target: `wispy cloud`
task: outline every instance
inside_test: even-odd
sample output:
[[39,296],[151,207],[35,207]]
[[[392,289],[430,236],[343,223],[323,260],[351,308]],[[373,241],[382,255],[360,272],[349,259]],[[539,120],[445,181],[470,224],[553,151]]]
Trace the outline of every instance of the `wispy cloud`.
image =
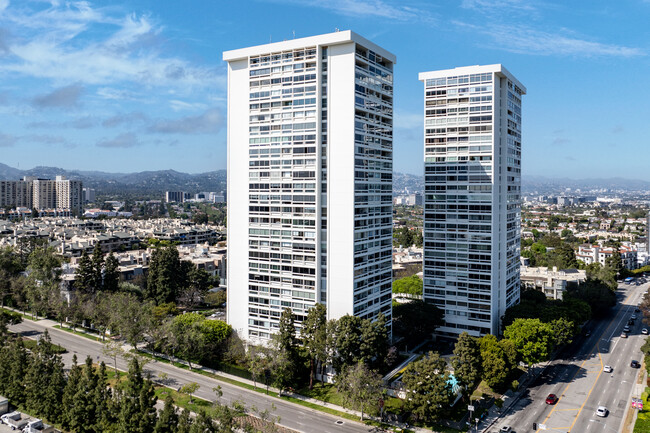
[[508,51],[520,54],[543,55],[559,55],[585,57],[634,57],[647,55],[642,49],[637,48],[591,41],[575,36],[565,29],[553,33],[534,29],[523,25],[497,25],[479,26],[456,21],[456,25],[476,31],[483,34],[495,42],[495,47]]
[[460,6],[466,9],[477,9],[483,11],[494,11],[506,8],[511,11],[515,10],[532,11],[537,9],[536,1],[531,0],[463,0]]
[[301,0],[273,0],[273,2],[294,4],[296,5],[314,7],[331,11],[338,14],[355,17],[376,17],[387,18],[401,21],[431,19],[431,15],[428,11],[406,5],[402,2],[390,2],[382,0],[309,0],[305,1]]
[[122,125],[131,125],[135,123],[143,122],[147,122],[150,118],[142,112],[132,112],[130,113],[125,113],[117,114],[106,119],[102,122],[102,126],[110,128],[115,127]]
[[563,137],[556,137],[552,142],[553,145],[562,145],[567,144],[571,142],[571,140]]
[[79,99],[84,90],[83,86],[77,84],[73,84],[68,86],[62,87],[46,94],[37,96],[31,101],[33,105],[38,108],[54,108],[58,107],[69,108],[74,107],[79,105]]
[[128,148],[138,146],[140,143],[135,134],[129,132],[121,134],[112,139],[104,140],[97,142],[96,146],[100,147],[109,148]]
[[620,134],[626,131],[622,125],[616,125],[612,130],[611,132],[614,134]]
[[65,144],[68,142],[64,137],[45,134],[41,135],[35,134],[31,134],[20,138],[26,141],[48,144]]
[[224,117],[221,109],[216,108],[212,108],[197,116],[189,116],[178,119],[168,119],[158,120],[148,128],[148,132],[171,134],[198,134],[217,133],[224,126]]
[[[212,87],[225,81],[224,74],[210,67],[198,66],[178,57],[161,55],[163,39],[158,36],[162,29],[151,17],[132,14],[124,16],[116,16],[113,8],[95,8],[88,2],[66,2],[52,1],[50,7],[40,11],[10,6],[6,0],[0,0],[5,7],[0,17],[0,26],[10,26],[11,31],[19,36],[7,41],[6,37],[0,39],[5,51],[10,49],[11,55],[5,57],[0,65],[0,74],[13,73],[68,82],[72,81],[84,84],[104,85],[126,81],[137,83],[149,87],[162,86],[191,89],[198,87]],[[101,32],[104,38],[96,37],[98,33],[89,31],[98,24],[109,30]]]

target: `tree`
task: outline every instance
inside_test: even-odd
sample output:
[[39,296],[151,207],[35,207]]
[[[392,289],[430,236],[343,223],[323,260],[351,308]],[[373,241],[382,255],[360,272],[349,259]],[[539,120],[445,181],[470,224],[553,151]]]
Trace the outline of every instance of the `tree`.
[[151,311],[152,305],[149,303],[143,303],[138,300],[136,296],[130,293],[119,292],[110,295],[110,301],[113,313],[110,320],[110,328],[120,333],[135,350],[138,343],[144,339],[144,334],[149,328],[151,321]]
[[313,389],[313,381],[316,367],[320,363],[325,363],[327,354],[326,352],[327,344],[327,328],[326,309],[323,304],[317,304],[311,308],[302,324],[301,336],[310,361],[310,370],[309,389]]
[[83,420],[78,420],[76,407],[79,402],[75,398],[77,393],[80,388],[80,384],[83,372],[81,367],[77,363],[77,357],[74,353],[72,361],[72,366],[68,374],[66,383],[63,392],[61,400],[63,404],[61,405],[67,409],[63,412],[62,424],[65,430],[77,431],[79,425],[83,423]]
[[199,363],[203,357],[206,350],[206,342],[205,335],[201,326],[205,319],[203,316],[197,313],[186,313],[173,318],[171,322],[171,344],[174,353],[188,362],[190,370],[192,369],[192,362]]
[[150,266],[147,281],[147,286],[145,294],[147,298],[152,300],[157,304],[175,301],[181,292],[181,289],[186,286],[187,278],[188,273],[193,265],[189,262],[181,262],[178,251],[175,245],[168,245],[155,247],[151,255]]
[[378,367],[383,366],[385,362],[389,347],[388,342],[388,332],[386,324],[386,319],[384,315],[380,313],[375,321],[366,320],[362,320],[361,325],[361,338],[360,345],[361,357],[360,361]]
[[481,371],[481,357],[480,348],[477,339],[466,332],[462,332],[459,336],[453,351],[454,355],[451,360],[452,367],[454,370],[454,375],[458,382],[465,390],[464,395],[471,394],[473,387],[480,379]]
[[178,429],[178,424],[179,422],[178,415],[175,408],[173,399],[171,395],[167,395],[164,402],[164,408],[158,412],[158,418],[154,428],[154,433],[175,433]]
[[121,343],[116,340],[110,340],[105,342],[102,348],[102,353],[106,356],[110,357],[114,361],[114,365],[116,376],[118,372],[117,367],[117,358],[124,355],[124,350]]
[[417,418],[429,422],[437,421],[443,414],[453,399],[452,387],[449,374],[446,370],[446,361],[437,353],[429,352],[426,356],[410,364],[405,371],[402,380],[407,393],[406,406]]
[[181,393],[190,395],[189,396],[189,403],[192,404],[192,402],[193,394],[197,392],[200,387],[201,386],[197,383],[195,382],[191,382],[181,386],[180,391]]
[[563,317],[560,317],[552,322],[552,328],[554,332],[554,346],[560,346],[570,344],[575,333],[576,328],[573,322]]
[[402,293],[417,296],[422,296],[423,290],[423,281],[416,275],[412,275],[412,276],[401,278],[394,281],[392,287],[392,293]]
[[365,413],[369,412],[372,408],[376,408],[382,391],[383,383],[381,376],[376,372],[369,369],[364,363],[360,362],[355,365],[347,367],[337,376],[336,383],[336,387],[341,396],[345,406],[361,412],[361,422]]
[[91,259],[92,263],[92,288],[91,292],[93,293],[97,292],[101,290],[103,286],[103,279],[104,255],[100,245],[98,241],[95,245]]
[[189,284],[183,289],[180,298],[181,302],[186,306],[194,308],[201,303],[210,288],[210,276],[204,269],[199,269],[195,266],[192,266],[188,274],[188,280]]
[[441,326],[444,322],[444,315],[443,311],[433,304],[419,300],[415,300],[411,302],[397,304],[393,308],[393,316],[394,332],[399,335],[405,338],[407,343],[410,345],[418,344],[426,339],[431,337],[437,327]]
[[328,346],[332,365],[337,373],[341,373],[344,367],[348,365],[353,365],[361,360],[361,323],[362,319],[356,316],[345,315],[337,320],[332,320],[328,322],[327,331]]
[[106,292],[113,293],[118,291],[118,288],[120,276],[119,267],[119,263],[117,259],[112,252],[106,257],[105,262],[103,284],[103,290]]
[[59,422],[61,414],[61,403],[65,380],[62,357],[56,354],[53,348],[48,331],[46,330],[33,351],[31,359],[24,381],[26,406],[33,412],[53,422]]
[[118,391],[120,404],[118,418],[117,431],[120,433],[148,433],[154,430],[156,419],[156,413],[155,404],[157,400],[154,391],[153,384],[142,377],[142,369],[137,359],[132,357],[129,367],[129,371],[126,380]]
[[94,279],[92,261],[90,257],[84,251],[78,263],[78,267],[75,271],[75,278],[74,285],[77,290],[89,293],[93,292],[93,287]]
[[551,324],[541,322],[539,319],[516,319],[513,323],[506,328],[504,332],[504,337],[512,341],[521,359],[527,364],[532,365],[548,360],[554,343],[555,334]]
[[488,386],[493,389],[498,389],[503,386],[510,372],[510,368],[507,356],[502,347],[495,336],[489,334],[479,338],[479,343],[481,354],[482,363],[481,365],[482,375]]
[[295,323],[295,316],[290,308],[285,308],[282,312],[279,322],[278,332],[274,334],[272,338],[273,346],[276,351],[274,372],[276,386],[280,389],[280,393],[286,388],[292,385],[297,375],[298,365],[298,353]]

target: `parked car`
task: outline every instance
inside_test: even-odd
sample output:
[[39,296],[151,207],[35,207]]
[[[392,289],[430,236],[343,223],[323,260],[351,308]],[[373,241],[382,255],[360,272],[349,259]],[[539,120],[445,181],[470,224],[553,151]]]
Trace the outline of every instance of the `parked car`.
[[549,394],[545,400],[546,404],[551,405],[555,404],[560,399],[554,394]]
[[608,413],[608,409],[604,406],[599,406],[596,411],[596,415],[600,417],[606,417]]
[[643,328],[641,331],[642,334],[647,335],[648,335],[648,330],[647,328]]
[[632,360],[630,364],[631,367],[634,368],[640,368],[640,363],[638,361],[634,360]]
[[620,337],[623,338],[627,338],[628,336],[629,335],[625,332],[622,332]]
[[512,427],[508,426],[502,426],[500,430],[498,431],[501,433],[508,433],[512,432]]
[[613,372],[613,368],[611,366],[607,365],[605,365],[603,369],[604,372],[607,373],[611,373]]
[[631,316],[631,320],[634,320],[638,317],[634,314],[632,315]]

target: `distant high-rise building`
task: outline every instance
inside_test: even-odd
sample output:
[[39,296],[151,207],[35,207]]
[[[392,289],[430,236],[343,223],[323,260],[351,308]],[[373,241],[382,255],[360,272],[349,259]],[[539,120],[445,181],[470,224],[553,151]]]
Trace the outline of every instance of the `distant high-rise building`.
[[291,307],[300,323],[316,303],[326,304],[328,319],[337,318],[347,314],[373,319],[380,313],[391,319],[392,169],[393,74],[394,55],[351,31],[344,31],[224,52],[224,60],[228,61],[228,312],[228,321],[243,338],[263,341],[276,331],[282,309]]
[[50,209],[64,209],[69,210],[73,213],[79,215],[83,209],[82,196],[82,182],[78,180],[71,180],[67,179],[63,176],[57,176],[55,180],[47,179],[40,179],[32,177],[24,177],[22,181],[0,181],[0,207],[18,207],[35,208],[39,210]]
[[165,201],[168,203],[175,202],[179,203],[183,203],[185,200],[190,198],[190,194],[185,192],[179,191],[166,191],[165,196]]
[[95,189],[89,188],[83,188],[83,193],[85,202],[90,203],[94,203],[96,199],[96,193]]
[[517,303],[520,295],[519,259],[520,255],[521,161],[521,97],[526,91],[525,87],[501,65],[467,67],[422,73],[418,76],[424,83],[425,138],[424,149],[425,171],[424,228],[424,298],[444,310],[445,323],[438,331],[441,335],[453,337],[465,331],[477,335],[500,333],[500,319],[507,308]]

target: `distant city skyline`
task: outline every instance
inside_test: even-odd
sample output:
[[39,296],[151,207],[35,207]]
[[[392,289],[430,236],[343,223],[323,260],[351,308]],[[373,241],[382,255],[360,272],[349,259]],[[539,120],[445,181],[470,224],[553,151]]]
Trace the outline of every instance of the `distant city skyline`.
[[557,1],[471,0],[433,4],[418,1],[348,0],[321,1],[265,0],[240,3],[194,1],[191,6],[145,0],[117,3],[0,0],[0,138],[0,162],[23,170],[42,165],[68,169],[125,172],[170,169],[192,173],[226,169],[226,67],[220,52],[241,47],[349,29],[395,52],[395,171],[421,175],[423,127],[421,123],[422,97],[417,72],[478,64],[502,63],[529,87],[523,123],[522,175],[576,178],[624,177],[649,181],[650,174],[643,165],[650,155],[642,127],[647,110],[648,43],[645,19],[650,11],[650,1],[637,0],[619,4],[597,0],[581,7]]

